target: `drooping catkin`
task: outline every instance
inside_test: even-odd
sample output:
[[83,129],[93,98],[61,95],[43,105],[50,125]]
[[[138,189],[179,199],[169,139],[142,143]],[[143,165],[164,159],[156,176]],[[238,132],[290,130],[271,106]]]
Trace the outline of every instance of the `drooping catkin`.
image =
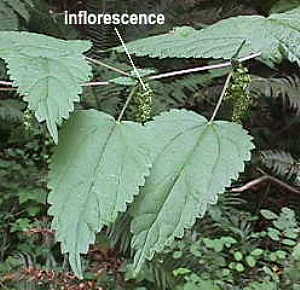
[[151,114],[152,100],[153,92],[151,88],[148,83],[145,83],[146,91],[143,86],[139,85],[138,89],[134,97],[134,102],[136,106],[136,115],[135,117],[137,122],[144,123],[151,119]]
[[249,85],[251,81],[249,74],[248,69],[240,63],[233,68],[232,79],[229,87],[227,90],[225,98],[232,100],[233,104],[232,119],[233,122],[241,123],[245,118],[250,107],[252,102],[249,92]]

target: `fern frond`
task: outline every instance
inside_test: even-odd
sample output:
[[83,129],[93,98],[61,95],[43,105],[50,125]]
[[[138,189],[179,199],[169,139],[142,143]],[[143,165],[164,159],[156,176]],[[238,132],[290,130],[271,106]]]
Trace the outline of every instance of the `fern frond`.
[[263,95],[267,97],[271,97],[276,98],[281,97],[286,104],[290,107],[296,110],[298,115],[300,112],[300,78],[295,75],[287,76],[279,78],[266,78],[255,76],[254,75],[250,87],[251,93],[259,96]]
[[[92,88],[86,88],[83,99],[84,104],[85,108],[95,108],[111,115],[116,116],[119,110],[119,106],[123,99],[122,97],[126,98],[128,94],[121,94],[124,90],[124,86],[117,86],[113,84],[111,85],[94,87]],[[94,72],[93,74],[96,79],[105,80],[110,80],[120,76],[119,74],[104,67],[100,66],[94,66]],[[110,55],[112,56],[100,60],[104,62],[104,63],[118,68],[126,72],[128,72],[133,68],[130,66],[120,62],[114,54]]]
[[31,0],[13,0],[15,1],[7,0],[3,0],[3,1],[7,6],[9,8],[13,10],[14,12],[25,20],[28,21],[30,17],[29,10],[28,8],[35,6]]
[[33,2],[30,0],[3,0],[0,4],[0,30],[17,30],[19,25],[19,17],[23,18],[26,22],[29,21],[30,16],[29,9],[33,7]]
[[9,8],[7,6],[4,2],[0,2],[0,30],[17,30],[18,28],[18,18],[16,14]]
[[[92,41],[93,45],[92,50],[88,53],[95,58],[99,52],[116,45],[119,43],[114,31],[114,25],[95,24],[97,25],[87,25],[86,27],[85,34],[88,40]],[[86,10],[90,13],[97,13],[101,12],[108,13],[116,13],[115,9],[118,1],[114,0],[105,0],[101,1],[95,0],[87,0],[85,4]]]
[[173,108],[179,108],[185,105],[187,100],[190,99],[191,95],[195,93],[202,88],[206,87],[213,82],[213,78],[208,74],[198,74],[194,75],[190,75],[174,81],[168,82],[154,81],[150,83],[151,87],[152,87],[154,92],[160,92],[153,100],[153,110],[156,114],[166,109]]
[[5,80],[9,78],[8,77],[7,75],[5,62],[1,59],[0,60],[0,76],[1,80]]
[[277,175],[290,179],[294,176],[300,176],[300,162],[293,158],[291,154],[288,152],[276,150],[267,150],[261,152],[262,160],[263,164],[268,168],[270,169]]
[[175,288],[175,280],[173,276],[171,271],[172,267],[171,267],[174,262],[175,261],[173,261],[167,257],[166,260],[162,260],[156,259],[151,262],[152,263],[147,263],[149,270],[153,277],[156,289],[162,290],[173,289]]
[[22,122],[23,120],[23,115],[22,110],[21,112],[22,107],[18,101],[9,99],[7,100],[0,100],[0,118],[1,122],[11,122],[9,123],[16,122]]
[[130,250],[131,235],[130,228],[131,218],[127,211],[124,213],[120,214],[115,223],[113,223],[111,227],[107,231],[109,239],[113,248],[117,247],[120,251],[120,252],[124,254],[129,252]]

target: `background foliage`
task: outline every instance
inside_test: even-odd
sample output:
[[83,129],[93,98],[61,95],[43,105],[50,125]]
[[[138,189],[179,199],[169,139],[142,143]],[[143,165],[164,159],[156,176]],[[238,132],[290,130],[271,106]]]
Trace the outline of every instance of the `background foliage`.
[[[297,22],[290,13],[284,20],[269,14],[288,11],[300,6],[299,1],[236,1],[177,0],[117,1],[84,1],[19,0],[15,1],[2,1],[0,5],[0,30],[21,30],[49,35],[67,40],[91,40],[94,44],[89,56],[129,72],[131,68],[125,56],[106,49],[119,45],[111,26],[64,26],[62,12],[66,10],[75,11],[83,10],[96,11],[163,12],[168,20],[167,25],[151,27],[118,27],[127,40],[138,40],[132,45],[141,43],[145,50],[152,47],[141,38],[168,32],[173,39],[178,34],[185,42],[190,34],[205,35],[205,31],[216,33],[225,28],[238,38],[238,32],[230,19],[216,24],[220,20],[233,16],[243,17],[252,23],[248,28],[253,29],[254,25],[273,19],[269,29],[280,35],[282,46],[266,38],[265,46],[276,49],[265,54],[264,63],[252,61],[247,64],[251,75],[250,93],[253,103],[244,121],[244,125],[254,138],[256,150],[249,166],[238,182],[233,186],[239,187],[251,180],[264,176],[269,176],[265,180],[238,194],[228,189],[217,205],[209,207],[208,213],[190,230],[186,231],[183,239],[178,239],[150,262],[145,265],[137,277],[133,275],[133,254],[129,248],[131,237],[129,226],[132,216],[127,213],[120,214],[115,226],[104,226],[84,260],[84,280],[80,281],[70,274],[67,258],[60,255],[58,246],[54,242],[46,202],[47,193],[46,178],[54,144],[44,124],[38,124],[26,108],[27,104],[16,91],[4,89],[0,91],[0,238],[0,284],[3,289],[173,289],[268,289],[300,289],[299,222],[299,188],[300,182],[299,111],[300,107],[299,90],[299,53],[294,46],[298,39]],[[153,98],[153,116],[168,109],[189,109],[209,118],[222,88],[226,71],[222,70],[151,82],[151,87],[156,94]],[[80,102],[75,104],[76,109],[92,108],[103,111],[117,117],[128,94],[128,88],[112,85],[84,88]],[[134,59],[139,67],[150,67],[161,72],[213,63],[213,59],[149,59],[144,52]],[[110,80],[120,75],[95,64],[93,70],[94,80]],[[219,118],[231,120],[232,104],[228,100],[222,107]],[[8,80],[5,64],[0,61],[0,80]],[[126,120],[134,120],[135,110],[133,105],[126,113]],[[227,56],[231,57],[237,47],[231,44]],[[14,59],[17,51],[10,51],[5,57]],[[88,80],[88,68],[84,73],[83,79]],[[270,59],[276,61],[276,65],[270,65]],[[34,75],[28,75],[29,80],[34,80]],[[247,54],[248,45],[241,54]],[[183,30],[177,26],[190,26]],[[137,52],[142,52],[142,48],[138,45]],[[18,93],[26,92],[23,87]],[[156,36],[161,40],[166,36]],[[209,57],[219,56],[209,53]]]

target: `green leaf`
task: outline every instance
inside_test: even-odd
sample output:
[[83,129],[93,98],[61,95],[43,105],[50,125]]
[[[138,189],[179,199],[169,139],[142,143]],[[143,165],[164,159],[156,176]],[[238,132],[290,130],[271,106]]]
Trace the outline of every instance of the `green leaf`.
[[278,215],[271,211],[269,210],[263,209],[261,210],[260,211],[260,212],[264,218],[268,219],[269,220],[277,219],[278,217]]
[[172,272],[175,277],[188,274],[191,273],[191,270],[190,270],[186,268],[178,268],[174,270],[172,271],[174,272]]
[[263,252],[263,249],[257,248],[255,249],[249,254],[255,256],[259,256],[263,254],[264,250]]
[[24,232],[28,230],[29,230],[32,221],[30,219],[26,218],[19,218],[13,223],[10,229],[10,232],[16,232],[21,231],[19,232]]
[[222,275],[225,276],[229,276],[231,273],[232,272],[228,269],[223,269],[222,271]]
[[288,253],[285,251],[279,250],[278,249],[275,253],[279,259],[285,259]]
[[294,247],[292,255],[296,260],[300,260],[300,243],[299,243]]
[[272,252],[269,254],[269,256],[270,260],[274,262],[276,261],[278,257],[277,257],[276,253]]
[[281,234],[277,229],[269,227],[267,233],[268,236],[275,241],[279,241],[280,240],[280,236]]
[[239,252],[235,252],[234,255],[234,257],[236,261],[241,261],[243,258],[243,254],[242,253],[238,251]]
[[178,259],[182,257],[183,253],[182,251],[175,251],[172,255],[172,256],[174,259]]
[[[270,276],[272,280],[280,282],[277,280],[279,280],[278,277],[277,273],[274,272],[272,268],[271,270],[271,268],[267,266],[263,266],[262,270],[268,275]],[[278,289],[277,287],[276,289]]]
[[281,212],[279,218],[275,221],[273,221],[274,226],[282,231],[293,232],[298,233],[299,231],[298,224],[296,220],[295,213],[294,211],[288,208],[284,207],[281,210]]
[[46,190],[39,188],[35,189],[31,189],[33,190],[27,189],[23,189],[18,191],[17,194],[19,199],[19,203],[22,204],[27,202],[28,201],[35,201],[42,204],[46,204],[46,200],[47,194]]
[[250,160],[250,150],[254,147],[246,131],[238,124],[222,121],[218,121],[210,123],[203,117],[193,112],[182,110],[173,110],[156,117],[153,121],[146,124],[146,128],[153,137],[152,150],[157,152],[150,175],[132,211],[133,219],[131,227],[133,234],[132,246],[136,249],[134,263],[137,273],[146,259],[151,260],[155,253],[161,251],[165,245],[169,244],[177,237],[183,237],[185,227],[189,228],[194,224],[197,217],[202,217],[205,213],[208,205],[217,202],[218,194],[224,192],[226,186],[230,185],[231,179],[237,179],[239,172],[244,171],[244,161]]
[[245,269],[244,265],[241,263],[237,263],[235,267],[235,269],[239,272],[243,272]]
[[[240,56],[244,56],[254,52],[262,52],[261,59],[270,65],[273,63],[280,63],[283,57],[287,57],[292,62],[296,61],[300,66],[300,49],[299,45],[300,29],[300,8],[299,8],[280,14],[273,14],[266,18],[258,15],[232,17],[218,22],[203,29],[198,31],[190,27],[188,29],[185,27],[178,28],[166,34],[140,39],[127,44],[130,53],[140,56],[145,56],[163,58],[171,57],[184,58],[219,58],[230,59],[234,54],[242,42],[246,39],[246,43],[240,52]],[[116,51],[123,52],[123,48],[117,47]]]
[[197,257],[201,257],[203,254],[201,251],[201,249],[198,244],[192,244],[190,248],[190,251],[193,256]]
[[14,81],[14,86],[18,87],[18,93],[24,96],[24,100],[28,102],[30,110],[33,110],[38,121],[41,122],[46,121],[48,129],[56,144],[58,141],[57,124],[61,123],[63,118],[65,119],[69,118],[69,112],[74,110],[74,102],[79,102],[79,95],[82,91],[82,83],[88,81],[91,74],[91,68],[85,60],[82,53],[90,48],[91,44],[87,41],[66,41],[43,35],[25,32],[0,32],[0,57],[6,61],[10,78]]
[[287,232],[283,232],[283,235],[288,238],[291,239],[297,239],[298,235],[299,234],[291,231],[285,231]]
[[256,263],[256,259],[252,256],[246,256],[245,261],[246,259],[247,264],[251,267],[255,267]]
[[113,117],[97,111],[91,110],[74,113],[63,129],[60,136],[61,140],[54,153],[49,180],[49,186],[52,190],[48,201],[52,205],[49,211],[50,215],[54,216],[52,227],[56,232],[56,239],[61,243],[63,253],[68,253],[71,266],[76,275],[81,277],[80,253],[87,253],[89,244],[94,243],[96,233],[100,231],[103,226],[114,222],[119,212],[125,212],[126,204],[133,201],[134,195],[138,194],[139,186],[143,186],[145,176],[149,174],[151,162],[143,126],[133,122],[116,122]]
[[236,262],[232,262],[231,263],[230,262],[228,266],[230,269],[234,269],[236,265]]
[[230,237],[221,237],[221,239],[225,244],[226,247],[229,248],[234,244],[238,243],[237,242],[235,239],[229,236]]
[[284,239],[280,242],[283,244],[289,246],[295,246],[296,244],[297,243],[293,240],[288,239]]
[[277,283],[271,282],[261,282],[263,283],[258,282],[254,282],[243,289],[248,290],[279,290],[278,285],[275,284]]
[[215,252],[221,252],[223,250],[224,246],[224,242],[222,240],[218,239],[212,239],[204,238],[203,241],[206,247],[209,248],[214,249]]

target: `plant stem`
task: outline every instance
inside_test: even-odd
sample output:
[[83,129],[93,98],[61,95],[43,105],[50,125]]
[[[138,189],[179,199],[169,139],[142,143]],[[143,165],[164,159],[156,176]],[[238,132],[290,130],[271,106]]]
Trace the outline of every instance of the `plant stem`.
[[232,73],[231,71],[228,75],[222,91],[217,104],[215,108],[211,118],[209,122],[213,122],[216,115],[220,107],[224,97],[227,89],[230,83],[231,77],[232,77]]
[[[219,69],[223,68],[230,67],[232,66],[231,62],[225,62],[225,63],[210,65],[198,67],[193,68],[189,69],[182,70],[169,72],[156,75],[148,77],[149,80],[154,80],[171,77],[174,76],[183,75],[191,73],[209,70],[214,69]],[[256,53],[245,57],[238,59],[239,62],[243,62],[257,57],[261,55],[261,53]]]
[[0,85],[3,85],[12,86],[12,82],[6,81],[0,81]]
[[90,82],[82,84],[82,86],[90,87],[97,86],[110,85],[111,83],[107,81],[100,81],[98,82]]
[[107,68],[111,70],[119,73],[126,76],[131,77],[129,76],[131,75],[126,72],[122,70],[107,64],[103,63],[102,61],[93,59],[88,57],[86,57],[87,60],[91,62],[102,66]]
[[232,187],[231,192],[243,192],[247,190],[249,190],[259,184],[266,181],[267,180],[269,180],[269,177],[265,175],[250,181],[243,185],[244,186],[233,188]]
[[286,189],[287,190],[296,194],[300,194],[300,191],[284,182],[274,177],[269,175],[261,169],[259,168],[257,168],[258,171],[263,174],[263,176],[248,182],[244,185],[240,187],[231,189],[231,192],[243,192],[247,190],[249,190],[259,184],[266,181],[271,181],[269,182],[274,183]]
[[131,91],[121,111],[117,119],[118,122],[120,122],[129,104],[137,89],[137,86],[135,86]]
[[18,89],[14,88],[1,88],[0,86],[0,91],[15,91]]
[[[214,69],[219,69],[227,67],[231,67],[231,62],[227,62],[219,64],[205,66],[197,67],[189,69],[182,70],[169,72],[151,76],[146,79],[150,80],[155,80],[181,75],[203,71]],[[110,81],[100,81],[98,82],[88,82],[81,85],[83,86],[96,86],[111,85]],[[239,62],[243,62],[257,57],[261,55],[261,53],[255,53],[248,56],[238,59]],[[5,81],[0,81],[0,85],[11,86],[12,86],[13,82]],[[127,74],[127,73],[115,68],[113,68],[114,71],[118,70],[118,72],[123,74],[127,76],[131,76]],[[109,66],[107,65],[105,64],[105,66]],[[112,67],[109,68],[112,69]]]
[[265,172],[265,171],[260,168],[257,168],[258,171],[268,177],[268,178],[271,182],[276,184],[296,194],[300,194],[300,190],[297,189],[280,180],[279,179],[274,177],[275,176],[271,176]]

